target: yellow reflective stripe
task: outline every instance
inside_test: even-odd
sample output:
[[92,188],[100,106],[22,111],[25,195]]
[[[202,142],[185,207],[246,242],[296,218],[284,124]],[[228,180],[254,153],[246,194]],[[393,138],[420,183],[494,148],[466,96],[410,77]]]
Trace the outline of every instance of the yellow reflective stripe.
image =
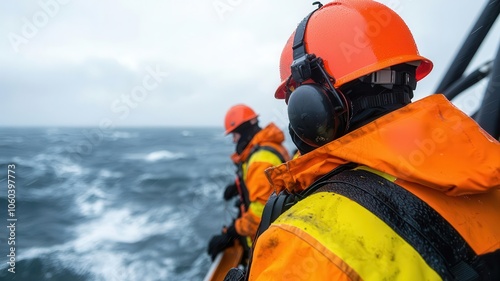
[[269,163],[274,166],[276,166],[282,163],[282,162],[278,156],[270,151],[266,150],[258,150],[257,152],[253,153],[248,161],[242,164],[243,175],[242,175],[244,180],[246,180],[246,178],[248,167],[251,163],[256,162],[265,162]]
[[359,274],[363,280],[441,280],[440,276],[428,266],[419,253],[393,230],[376,216],[360,205],[346,197],[329,192],[321,192],[312,195],[299,202],[278,218],[273,224],[279,226],[291,226],[313,237],[330,252],[324,255],[328,257],[333,254],[341,259]]
[[365,170],[365,171],[373,173],[378,175],[388,180],[389,181],[393,182],[398,178],[393,176],[377,170],[371,168],[366,166],[360,166],[358,167],[357,167],[353,170]]
[[244,162],[242,165],[242,177],[244,181],[246,181],[246,177],[247,173],[248,162]]
[[282,162],[278,156],[272,152],[267,150],[262,149],[252,154],[248,162],[250,166],[251,162],[264,162],[272,164],[274,166],[281,164]]
[[262,215],[265,205],[257,201],[253,201],[255,202],[251,202],[249,207],[248,210],[250,211],[258,217],[262,217]]

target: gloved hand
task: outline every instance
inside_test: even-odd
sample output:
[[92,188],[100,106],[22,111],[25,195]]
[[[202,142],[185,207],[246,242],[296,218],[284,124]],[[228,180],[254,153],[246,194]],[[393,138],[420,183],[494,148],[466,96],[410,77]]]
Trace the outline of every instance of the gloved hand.
[[229,200],[235,196],[238,195],[238,191],[237,188],[236,183],[232,183],[226,186],[224,193],[224,200],[228,201]]
[[212,261],[216,259],[217,254],[221,252],[225,249],[233,245],[235,239],[239,237],[239,236],[236,231],[234,225],[231,225],[231,226],[225,229],[222,234],[213,236],[210,241],[208,245],[207,253],[211,256]]
[[242,269],[238,268],[231,268],[226,275],[223,281],[243,281],[245,278],[245,273]]
[[240,199],[238,198],[239,199],[235,200],[234,207],[239,208],[240,208],[240,206],[242,203]]

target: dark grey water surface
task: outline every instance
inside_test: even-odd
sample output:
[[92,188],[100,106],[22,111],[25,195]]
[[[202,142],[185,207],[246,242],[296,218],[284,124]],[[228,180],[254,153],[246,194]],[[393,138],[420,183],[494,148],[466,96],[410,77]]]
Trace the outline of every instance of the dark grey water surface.
[[218,232],[223,224],[230,222],[235,213],[232,203],[222,201],[222,189],[234,176],[233,167],[229,159],[233,146],[229,137],[224,137],[222,128],[182,128],[116,129],[104,133],[98,129],[84,128],[0,128],[0,220],[8,226],[7,177],[8,164],[15,165],[16,179],[15,275],[9,271],[9,228],[0,227],[0,280],[195,280],[201,281],[210,264],[210,258],[204,253],[209,236]]

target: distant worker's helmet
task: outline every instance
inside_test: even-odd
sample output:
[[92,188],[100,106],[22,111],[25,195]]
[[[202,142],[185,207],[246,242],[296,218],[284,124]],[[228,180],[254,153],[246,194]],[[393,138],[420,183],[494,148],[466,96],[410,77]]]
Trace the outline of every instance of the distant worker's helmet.
[[[424,57],[420,56],[410,30],[400,16],[383,4],[370,0],[339,0],[325,5],[312,14],[306,26],[304,38],[305,50],[309,53],[321,58],[324,64],[324,68],[329,75],[335,79],[334,87],[338,87],[352,80],[391,66],[406,63],[418,64],[416,71],[416,81],[424,78],[432,69],[433,65],[431,61]],[[292,79],[291,67],[293,60],[293,48],[294,32],[288,40],[281,54],[280,67],[281,84],[276,91],[275,98],[284,99],[287,93],[287,87],[292,89],[297,82]]]
[[238,104],[230,108],[226,114],[225,119],[225,135],[232,133],[236,129],[242,124],[253,119],[258,117],[254,110],[247,106],[242,104]]

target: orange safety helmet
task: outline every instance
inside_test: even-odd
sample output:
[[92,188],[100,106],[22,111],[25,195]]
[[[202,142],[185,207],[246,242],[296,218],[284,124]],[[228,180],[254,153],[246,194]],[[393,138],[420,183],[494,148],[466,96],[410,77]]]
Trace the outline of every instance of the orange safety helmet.
[[[335,79],[335,88],[355,79],[371,73],[397,64],[414,62],[419,64],[416,71],[416,77],[417,81],[425,77],[432,69],[433,65],[431,61],[419,54],[412,35],[402,18],[389,8],[382,4],[371,0],[340,0],[326,4],[319,9],[310,17],[305,31],[304,42],[307,52],[322,58],[326,72]],[[291,67],[293,60],[293,53],[292,46],[295,32],[288,40],[281,54],[280,67],[281,84],[276,91],[275,98],[284,99],[287,92],[286,85],[293,86],[297,85],[291,76]]]
[[234,131],[238,127],[242,124],[253,119],[259,117],[251,108],[247,106],[242,104],[238,104],[230,108],[226,114],[225,119],[225,133],[226,135]]

